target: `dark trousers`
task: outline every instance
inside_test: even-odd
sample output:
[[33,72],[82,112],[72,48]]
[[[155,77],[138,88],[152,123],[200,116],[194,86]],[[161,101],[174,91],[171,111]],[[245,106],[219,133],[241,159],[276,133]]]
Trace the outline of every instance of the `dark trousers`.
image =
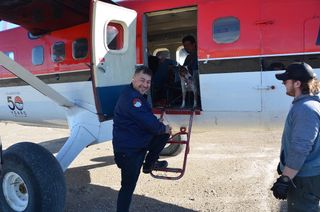
[[314,176],[310,177],[295,177],[293,180],[296,186],[296,188],[290,188],[287,199],[288,208],[288,212],[318,212],[320,211],[319,207],[320,191],[320,176]]
[[[117,212],[128,212],[134,190],[135,190],[136,184],[140,174],[140,170],[142,166],[144,159],[146,160],[145,164],[154,164],[158,159],[160,153],[166,144],[169,137],[168,133],[162,135],[154,136],[149,145],[147,149],[142,149],[137,151],[127,152],[115,152],[114,155],[115,162],[121,170],[121,188],[118,194],[117,205]],[[147,150],[148,153],[146,157]]]

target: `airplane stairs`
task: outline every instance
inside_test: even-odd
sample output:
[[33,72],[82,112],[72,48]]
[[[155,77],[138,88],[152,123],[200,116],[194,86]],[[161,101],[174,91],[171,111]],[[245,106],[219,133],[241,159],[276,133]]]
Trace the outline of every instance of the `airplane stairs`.
[[187,159],[189,152],[190,148],[189,143],[190,145],[190,139],[192,128],[193,119],[194,115],[198,115],[200,114],[200,110],[196,109],[175,109],[162,108],[158,109],[154,109],[153,112],[156,114],[160,114],[160,119],[161,117],[162,119],[165,114],[172,115],[185,115],[189,116],[189,120],[188,127],[180,127],[180,131],[170,136],[169,140],[166,142],[169,144],[179,144],[186,145],[184,149],[184,154],[183,158],[182,167],[178,168],[166,167],[168,168],[160,169],[155,169],[151,172],[151,176],[158,179],[175,180],[182,178],[184,174],[186,169]]

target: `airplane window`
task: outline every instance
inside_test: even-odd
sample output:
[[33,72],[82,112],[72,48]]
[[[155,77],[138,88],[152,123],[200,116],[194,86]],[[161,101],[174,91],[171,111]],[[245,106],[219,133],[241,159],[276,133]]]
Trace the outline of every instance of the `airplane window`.
[[213,39],[215,42],[220,44],[225,43],[231,43],[239,39],[240,33],[240,20],[234,17],[223,17],[225,18],[220,18],[216,19],[213,23]]
[[76,40],[75,40],[72,45],[73,47],[73,57],[76,59],[82,59],[87,57],[88,53],[88,40],[85,38],[81,38]]
[[320,45],[320,29],[319,27],[318,37],[317,38],[316,45]]
[[163,58],[170,59],[170,51],[166,48],[160,48],[155,50],[154,49],[153,55],[158,57],[159,58]]
[[16,28],[20,26],[9,22],[8,22],[0,20],[0,32],[3,31]]
[[52,54],[51,58],[53,62],[60,62],[64,60],[65,58],[65,43],[63,42],[55,42],[52,48]]
[[177,49],[176,54],[177,62],[181,65],[183,65],[184,62],[186,57],[187,57],[188,53],[186,51],[183,46],[179,46]]
[[123,44],[124,38],[123,39],[124,31],[124,30],[121,24],[117,23],[110,22],[107,26],[107,30],[106,37],[107,45],[110,50],[119,50],[123,48]]
[[37,39],[43,36],[41,35],[34,35],[30,32],[28,32],[28,38],[31,40]]
[[6,54],[10,59],[14,60],[14,52],[4,52],[5,56]]
[[39,65],[43,64],[44,60],[44,50],[43,46],[37,46],[33,48],[32,51],[32,64],[35,65]]

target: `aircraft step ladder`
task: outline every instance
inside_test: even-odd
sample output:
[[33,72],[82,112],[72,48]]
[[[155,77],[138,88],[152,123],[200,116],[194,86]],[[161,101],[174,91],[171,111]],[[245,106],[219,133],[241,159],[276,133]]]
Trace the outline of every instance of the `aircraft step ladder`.
[[[180,131],[179,132],[172,135],[169,139],[167,143],[170,144],[181,144],[186,145],[184,151],[184,156],[182,166],[182,168],[173,168],[169,167],[162,169],[153,169],[151,173],[151,176],[158,179],[177,180],[183,177],[184,173],[185,173],[187,161],[187,157],[189,153],[190,147],[189,147],[191,132],[192,128],[193,118],[195,114],[200,114],[200,110],[190,109],[161,109],[161,112],[154,110],[154,114],[161,113],[160,118],[163,118],[164,114],[186,115],[190,115],[189,116],[188,130],[186,127],[180,127]],[[170,176],[166,175],[169,173],[175,173],[178,175],[174,176]]]

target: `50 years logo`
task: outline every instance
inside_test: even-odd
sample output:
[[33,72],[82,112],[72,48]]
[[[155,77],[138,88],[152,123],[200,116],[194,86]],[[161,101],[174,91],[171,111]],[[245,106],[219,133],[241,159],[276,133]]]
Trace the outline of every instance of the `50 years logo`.
[[7,100],[9,109],[10,109],[12,114],[16,117],[20,116],[24,117],[28,116],[27,115],[26,111],[23,110],[24,106],[24,103],[21,97],[19,96],[7,96]]

